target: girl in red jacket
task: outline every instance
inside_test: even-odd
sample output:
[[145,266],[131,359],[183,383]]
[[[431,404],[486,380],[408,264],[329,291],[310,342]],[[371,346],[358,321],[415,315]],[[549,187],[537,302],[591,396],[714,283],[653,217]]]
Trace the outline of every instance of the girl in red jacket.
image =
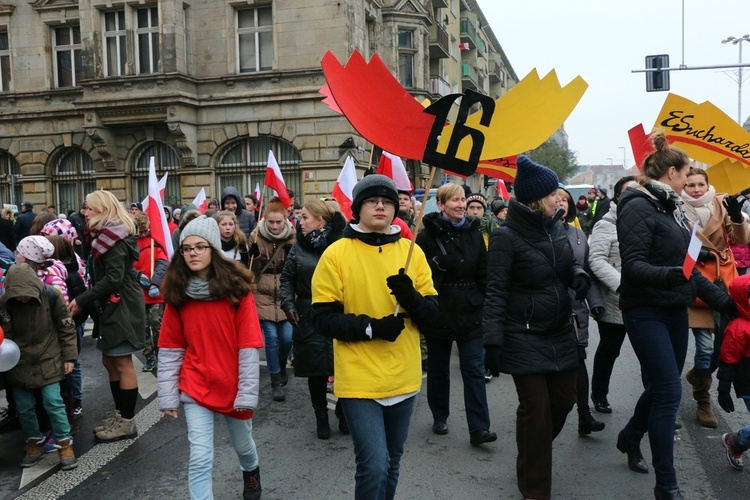
[[159,341],[158,395],[160,410],[176,419],[181,402],[184,407],[190,444],[189,489],[192,498],[212,498],[213,430],[215,414],[223,415],[228,429],[231,443],[238,455],[244,480],[243,499],[259,499],[261,494],[258,459],[252,433],[252,418],[258,403],[259,373],[259,350],[264,345],[252,292],[250,271],[223,256],[219,228],[215,220],[201,215],[186,225],[180,235],[179,254],[170,263],[163,285],[163,296],[166,303]]

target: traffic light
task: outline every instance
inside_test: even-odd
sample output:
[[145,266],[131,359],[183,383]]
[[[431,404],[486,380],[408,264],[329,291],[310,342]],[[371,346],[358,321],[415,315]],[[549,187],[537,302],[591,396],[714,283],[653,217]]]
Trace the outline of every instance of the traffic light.
[[483,184],[484,182],[484,188],[488,190],[491,186],[495,186],[497,182],[497,180],[487,175],[484,175]]
[[646,78],[647,92],[666,91],[670,90],[669,70],[662,70],[662,68],[669,68],[669,55],[664,54],[662,55],[645,56],[646,69],[656,68],[657,71],[646,72]]

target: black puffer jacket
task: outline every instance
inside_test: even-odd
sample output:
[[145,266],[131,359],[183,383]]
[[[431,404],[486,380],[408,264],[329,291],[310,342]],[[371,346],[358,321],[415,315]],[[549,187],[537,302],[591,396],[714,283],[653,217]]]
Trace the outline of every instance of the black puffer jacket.
[[325,249],[340,238],[347,221],[338,212],[326,227],[328,231],[325,237],[313,242],[309,236],[304,236],[298,224],[296,242],[287,255],[281,277],[280,291],[281,297],[281,308],[286,312],[296,309],[300,317],[300,325],[293,330],[295,375],[304,377],[333,375],[333,361],[332,340],[317,333],[314,326],[311,304],[311,287],[312,277],[321,255]]
[[[467,217],[465,223],[460,227],[455,227],[437,211],[426,215],[423,220],[424,230],[419,233],[416,242],[423,250],[430,266],[440,306],[439,327],[421,330],[424,335],[453,340],[465,340],[481,336],[484,297],[486,286],[487,252],[482,234],[479,230],[480,220],[474,217]],[[459,259],[451,267],[443,268],[437,264],[444,255],[437,241],[441,243],[448,255],[456,255]]]
[[506,227],[493,231],[488,256],[487,289],[485,301],[483,326],[485,346],[502,346],[501,368],[504,373],[517,374],[552,373],[576,368],[578,364],[577,342],[571,323],[571,301],[568,291],[574,276],[585,271],[574,260],[573,252],[563,225],[544,218],[540,211],[534,211],[511,199]]
[[648,184],[644,186],[629,187],[623,192],[618,203],[617,231],[622,264],[620,295],[620,309],[624,310],[636,307],[664,307],[673,308],[686,307],[693,304],[696,294],[714,309],[724,309],[730,301],[729,296],[702,276],[698,270],[694,269],[690,280],[679,286],[670,286],[666,281],[666,276],[672,268],[681,267],[685,258],[691,235],[686,227],[678,224],[674,214],[677,207],[664,191]]

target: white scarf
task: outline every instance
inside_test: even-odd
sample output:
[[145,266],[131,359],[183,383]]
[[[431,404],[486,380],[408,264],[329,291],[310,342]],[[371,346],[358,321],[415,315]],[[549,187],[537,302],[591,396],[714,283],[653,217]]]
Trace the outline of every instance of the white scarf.
[[684,207],[686,215],[691,222],[700,221],[701,228],[705,228],[712,216],[714,211],[714,205],[713,200],[716,194],[715,188],[709,184],[709,189],[699,198],[694,198],[690,196],[683,190],[681,196],[685,203]]

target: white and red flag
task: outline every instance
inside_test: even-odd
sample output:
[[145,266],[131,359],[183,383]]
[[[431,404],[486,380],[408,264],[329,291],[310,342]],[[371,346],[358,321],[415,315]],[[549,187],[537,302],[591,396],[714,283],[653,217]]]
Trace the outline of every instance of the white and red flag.
[[257,202],[258,206],[262,205],[262,194],[261,189],[259,183],[256,182],[256,185],[253,193],[256,198],[258,203]]
[[470,43],[468,42],[464,42],[466,43],[459,43],[458,48],[460,49],[458,50],[464,51],[471,50],[472,48]]
[[[158,182],[159,194],[163,204],[167,181],[168,175],[168,171]],[[144,213],[148,205],[148,201],[149,197],[147,193],[146,198],[142,202],[142,206]]]
[[144,211],[150,222],[151,237],[164,248],[170,260],[174,253],[171,237],[164,210],[159,187],[155,171],[155,162],[154,157],[151,157],[149,166],[148,189],[148,206],[144,207]]
[[269,150],[268,162],[266,171],[265,182],[264,180],[265,185],[274,190],[276,195],[285,207],[288,207],[292,204],[291,199],[287,191],[285,183],[278,164],[271,150]]
[[683,274],[687,280],[689,279],[698,257],[702,246],[701,240],[698,238],[697,231],[701,224],[697,221],[693,225],[690,241],[685,259],[683,265]]
[[379,160],[376,173],[384,175],[392,179],[396,185],[397,190],[412,192],[414,188],[409,178],[402,160],[400,157],[387,152],[383,151]]
[[502,197],[505,201],[509,201],[510,197],[507,187],[505,183],[502,179],[497,179],[497,187],[498,195]]
[[201,188],[200,192],[196,196],[192,203],[192,204],[196,206],[200,213],[204,213],[207,208],[207,201],[204,188]]
[[353,219],[353,214],[351,208],[353,201],[353,188],[357,181],[356,172],[354,162],[351,156],[347,156],[343,167],[334,186],[332,193],[332,197],[336,199],[341,209],[341,211],[347,220]]

